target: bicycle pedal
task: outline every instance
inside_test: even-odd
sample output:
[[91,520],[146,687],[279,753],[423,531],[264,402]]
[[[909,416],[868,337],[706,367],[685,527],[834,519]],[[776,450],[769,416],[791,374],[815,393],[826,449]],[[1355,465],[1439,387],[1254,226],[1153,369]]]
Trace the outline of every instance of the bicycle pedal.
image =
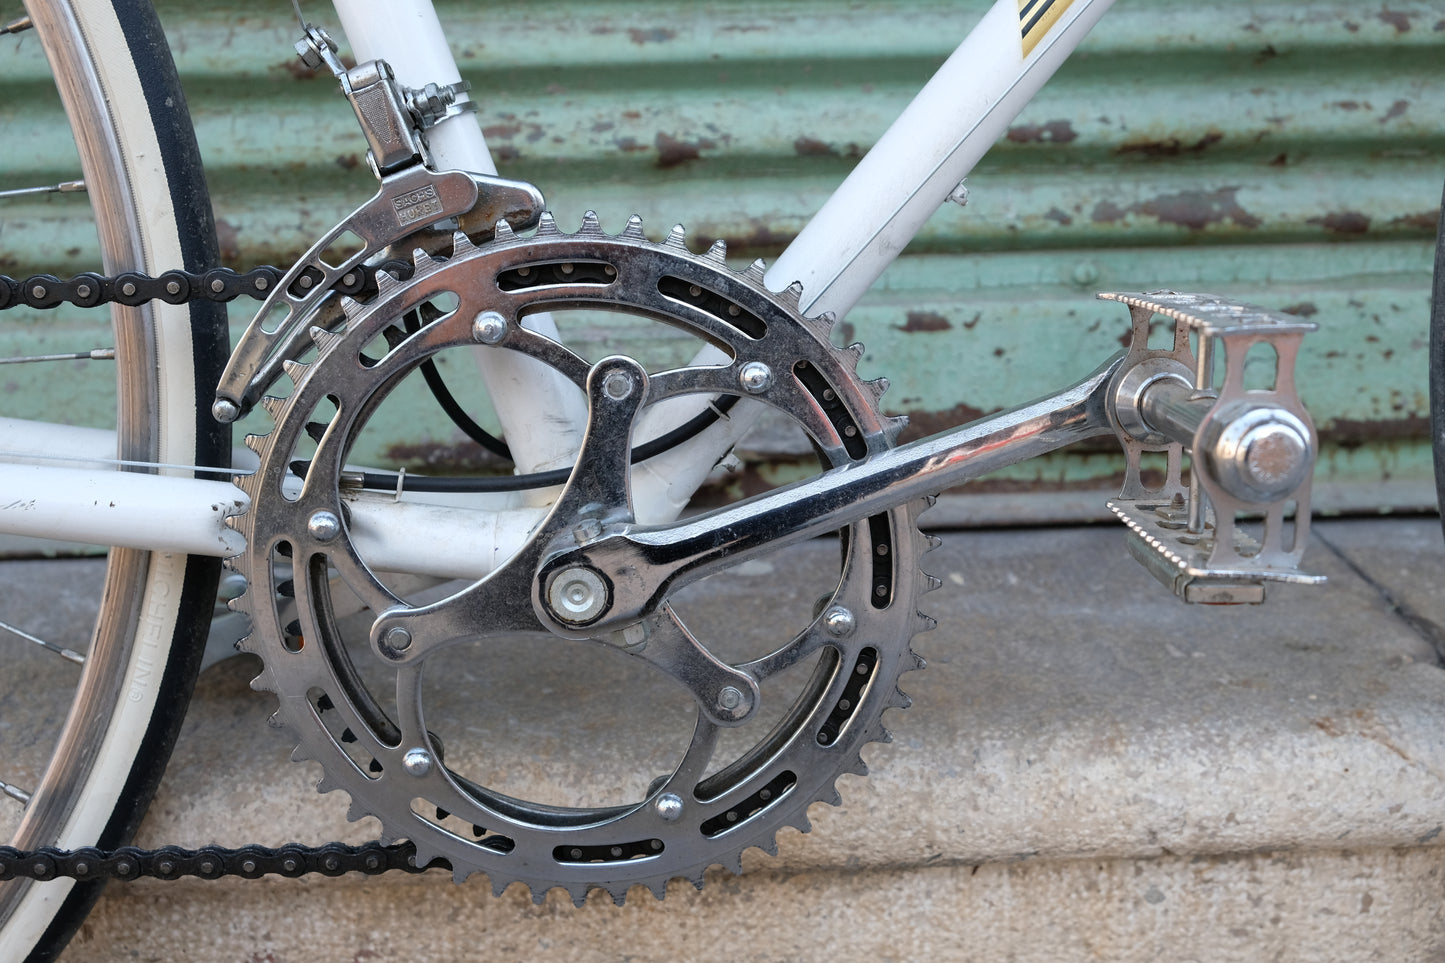
[[[1097,297],[1129,305],[1133,322],[1133,338],[1110,391],[1110,417],[1126,455],[1125,480],[1119,496],[1107,504],[1129,529],[1126,539],[1130,553],[1183,601],[1213,604],[1257,604],[1264,601],[1266,583],[1322,584],[1326,578],[1299,571],[1308,531],[1310,483],[1319,439],[1295,389],[1294,366],[1301,339],[1317,325],[1252,305],[1211,296],[1166,291],[1143,294],[1100,293]],[[1273,349],[1274,371],[1266,386],[1245,387],[1245,361],[1253,346],[1263,343]],[[1149,348],[1150,323],[1157,313],[1175,322],[1172,347]],[[1141,466],[1144,453],[1163,453],[1166,467],[1161,485],[1147,484]],[[1216,389],[1213,364],[1217,351],[1224,354],[1225,372]],[[1189,482],[1183,482],[1184,455],[1189,457]]]
[[[1115,499],[1108,502],[1108,508],[1127,526],[1126,545],[1131,555],[1162,583],[1185,602],[1208,604],[1258,604],[1265,601],[1267,581],[1312,585],[1325,583],[1325,576],[1301,572],[1291,566],[1271,566],[1267,563],[1224,567],[1210,565],[1210,560],[1215,548],[1215,534],[1212,524],[1199,534],[1185,532],[1187,510],[1166,502],[1148,499]],[[1236,526],[1232,534],[1232,551],[1235,556],[1246,560],[1258,558],[1262,549],[1261,543]]]

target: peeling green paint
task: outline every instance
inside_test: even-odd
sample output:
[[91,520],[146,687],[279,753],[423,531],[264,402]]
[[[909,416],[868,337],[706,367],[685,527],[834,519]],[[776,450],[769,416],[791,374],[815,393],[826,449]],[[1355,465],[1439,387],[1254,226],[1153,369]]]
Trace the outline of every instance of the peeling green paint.
[[[1445,32],[1437,3],[1409,2],[1368,10],[1353,2],[1120,0],[1094,36],[1023,114],[969,180],[969,206],[944,205],[894,267],[840,326],[840,337],[866,344],[863,373],[892,380],[884,405],[928,431],[1019,403],[1081,377],[1120,346],[1127,313],[1091,298],[1096,290],[1207,290],[1302,315],[1320,324],[1299,361],[1302,390],[1326,441],[1318,475],[1324,484],[1417,484],[1429,477],[1425,352],[1430,267],[1445,151]],[[681,220],[697,250],[721,236],[739,263],[779,251],[988,4],[984,1],[842,5],[812,0],[666,5],[650,1],[518,3],[439,3],[504,173],[537,181],[564,227],[595,209],[611,231],[639,212],[654,238]],[[228,264],[284,263],[373,191],[359,132],[333,84],[296,68],[289,7],[162,2],[203,147]],[[66,177],[73,170],[36,46],[23,38],[0,41],[7,50],[3,187]],[[8,273],[94,270],[93,235],[70,197],[11,204],[0,222],[0,262]],[[453,429],[435,420],[428,398],[406,387],[355,457],[419,469],[480,464]],[[649,351],[658,366],[682,362],[693,343],[644,321],[579,317],[572,334],[584,355]],[[1119,471],[1116,457],[1083,451],[1018,466],[986,484],[1041,490],[1097,486]],[[7,400],[80,417],[104,395],[45,373],[0,372]],[[4,334],[4,352],[81,335],[62,324],[65,335],[24,328]],[[787,478],[795,451],[759,454],[757,478]]]

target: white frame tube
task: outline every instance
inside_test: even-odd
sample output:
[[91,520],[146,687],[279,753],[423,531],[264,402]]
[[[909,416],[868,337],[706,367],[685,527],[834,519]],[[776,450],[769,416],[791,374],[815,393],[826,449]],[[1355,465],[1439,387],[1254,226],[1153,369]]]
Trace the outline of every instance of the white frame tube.
[[[230,482],[107,470],[0,463],[0,534],[223,558],[245,551],[244,536],[225,525],[225,519],[249,510],[249,497]],[[545,513],[536,509],[492,511],[395,499],[392,494],[362,493],[348,498],[348,534],[361,557],[376,571],[401,572],[449,578],[481,579],[522,547]]]
[[[1041,21],[1025,39],[1019,0],[998,0],[995,4],[768,271],[765,283],[776,292],[799,280],[804,288],[802,306],[810,315],[830,311],[842,318],[890,264],[1082,40],[1114,0],[1053,0],[1052,6],[1065,8],[1055,22]],[[1041,1],[1026,8],[1025,15],[1047,5]]]

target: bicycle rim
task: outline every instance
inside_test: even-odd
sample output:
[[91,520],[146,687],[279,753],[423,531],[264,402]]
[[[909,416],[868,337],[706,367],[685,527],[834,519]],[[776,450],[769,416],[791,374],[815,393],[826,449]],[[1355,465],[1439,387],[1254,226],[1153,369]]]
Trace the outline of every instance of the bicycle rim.
[[[12,841],[18,848],[122,845],[131,837],[155,788],[189,698],[213,604],[217,561],[129,550],[111,551],[91,645],[64,727]],[[110,4],[33,0],[27,5],[64,101],[96,219],[104,271],[202,269],[216,262],[214,231],[193,134],[162,32],[148,3],[119,0]],[[216,305],[157,305],[115,309],[112,314],[116,353],[118,455],[125,459],[180,464],[223,464],[230,442],[209,417],[206,404],[226,346],[224,309]],[[99,884],[9,882],[0,891],[0,957],[49,958],[60,951],[99,893]]]

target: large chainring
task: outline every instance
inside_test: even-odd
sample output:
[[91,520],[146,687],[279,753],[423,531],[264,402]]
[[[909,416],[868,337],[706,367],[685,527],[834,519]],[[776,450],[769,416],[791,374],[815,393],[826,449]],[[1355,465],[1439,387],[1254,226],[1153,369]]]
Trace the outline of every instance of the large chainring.
[[[458,587],[413,595],[414,580],[375,570],[352,537],[344,465],[358,433],[390,393],[424,361],[458,349],[525,352],[585,387],[591,365],[573,352],[522,328],[517,320],[535,311],[582,310],[625,312],[680,328],[728,352],[730,363],[676,367],[650,375],[646,404],[681,395],[743,395],[739,375],[748,362],[764,362],[775,376],[769,390],[753,395],[802,427],[828,467],[859,460],[893,445],[899,422],[878,413],[883,383],[861,381],[854,370],[862,347],[834,348],[828,320],[802,317],[796,288],[776,295],[764,287],[759,263],[739,274],[725,266],[720,244],[703,256],[690,253],[678,228],[663,245],[647,241],[636,217],[619,237],[606,235],[590,214],[577,234],[564,234],[548,216],[530,238],[504,232],[479,246],[458,233],[449,257],[415,253],[415,273],[405,283],[384,278],[371,302],[344,301],[345,322],[332,330],[312,329],[315,348],[286,365],[294,389],[264,402],[276,428],[246,441],[260,455],[260,470],[236,480],[251,498],[249,512],[233,520],[248,548],[230,563],[251,585],[237,605],[253,618],[252,634],[241,645],[265,662],[253,685],[279,697],[277,718],[297,739],[296,757],[321,763],[321,791],[341,789],[351,796],[350,818],[376,817],[386,841],[412,840],[419,864],[442,856],[459,879],[484,871],[496,893],[521,880],[539,901],[551,887],[564,887],[577,904],[598,887],[618,902],[639,882],[661,899],[669,880],[680,877],[699,885],[713,863],[737,871],[749,846],[776,853],[775,834],[784,825],[806,830],[811,802],[838,803],[836,776],[867,771],[859,752],[869,741],[887,741],[881,713],[907,704],[897,679],[922,664],[909,647],[912,634],[932,623],[917,612],[917,596],[937,583],[917,566],[932,541],[915,527],[921,503],[897,508],[841,531],[838,569],[828,572],[820,598],[799,600],[801,612],[784,637],[743,645],[724,620],[697,640],[709,653],[758,681],[759,706],[747,725],[729,728],[664,670],[618,639],[565,641],[540,627],[504,639],[478,620],[473,637],[405,664],[389,662],[365,638],[372,614],[346,620],[337,612],[419,606]],[[554,706],[552,719],[488,708],[521,690]],[[473,320],[494,311],[508,321],[505,336],[480,349]],[[408,334],[398,320],[425,305],[423,328]],[[314,522],[326,512],[341,520],[340,531]],[[529,565],[538,552],[522,549],[510,564]],[[501,577],[495,572],[470,590],[483,593]],[[519,663],[525,669],[499,683],[497,673]],[[636,749],[655,735],[666,751]],[[595,470],[583,458],[572,480]],[[484,719],[454,719],[475,709]]]

